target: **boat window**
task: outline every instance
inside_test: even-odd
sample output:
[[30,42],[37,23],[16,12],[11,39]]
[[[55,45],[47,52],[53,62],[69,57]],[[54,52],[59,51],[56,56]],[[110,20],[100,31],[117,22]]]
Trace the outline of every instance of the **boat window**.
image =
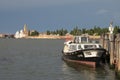
[[70,51],[76,50],[76,48],[77,50],[76,45],[71,45],[70,47]]
[[87,42],[87,37],[81,37],[81,42]]
[[81,49],[81,45],[78,45],[78,49]]
[[102,48],[101,44],[100,46],[99,44],[99,48]]
[[89,49],[90,48],[96,48],[96,45],[84,45],[84,47]]

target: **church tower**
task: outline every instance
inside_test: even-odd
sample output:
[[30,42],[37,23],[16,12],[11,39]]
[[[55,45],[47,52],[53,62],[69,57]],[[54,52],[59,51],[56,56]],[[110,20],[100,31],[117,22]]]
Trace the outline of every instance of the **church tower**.
[[24,24],[23,33],[26,35],[24,36],[28,36],[28,33],[27,24]]

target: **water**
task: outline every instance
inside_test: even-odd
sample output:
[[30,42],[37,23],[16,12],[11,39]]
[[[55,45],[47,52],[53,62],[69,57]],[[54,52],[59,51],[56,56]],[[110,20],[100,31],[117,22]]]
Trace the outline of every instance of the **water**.
[[61,60],[61,51],[63,47],[63,44],[64,40],[54,40],[36,39],[37,40],[29,39],[0,39],[0,80],[117,80],[115,76],[115,74],[113,70],[110,70],[108,66],[101,67],[96,69],[87,67],[85,66],[70,64],[68,64]]

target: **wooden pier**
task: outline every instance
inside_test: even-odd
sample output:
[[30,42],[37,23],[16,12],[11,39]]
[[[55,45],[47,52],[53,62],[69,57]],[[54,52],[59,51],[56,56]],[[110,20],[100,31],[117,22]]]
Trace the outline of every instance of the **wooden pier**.
[[110,23],[109,30],[110,32],[106,34],[102,34],[100,39],[102,39],[100,41],[102,45],[107,51],[106,55],[107,53],[108,55],[108,56],[106,60],[110,63],[110,68],[113,68],[114,69],[117,76],[118,77],[120,78],[120,32],[119,34],[115,34],[113,33],[114,29],[114,26],[113,28],[112,23]]
[[103,47],[107,50],[107,55],[108,53],[109,57],[108,59],[110,64],[110,68],[114,68],[116,73],[116,74],[120,76],[120,34],[115,34],[117,35],[111,34],[104,34],[101,36],[101,40],[100,40]]

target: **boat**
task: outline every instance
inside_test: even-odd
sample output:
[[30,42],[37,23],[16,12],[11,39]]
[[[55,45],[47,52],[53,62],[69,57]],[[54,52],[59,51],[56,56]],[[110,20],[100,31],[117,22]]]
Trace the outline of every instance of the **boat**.
[[93,67],[98,67],[96,66],[100,65],[100,63],[105,62],[106,52],[107,51],[103,48],[102,47],[99,43],[91,43],[89,42],[89,38],[86,36],[75,36],[73,40],[71,40],[64,42],[64,47],[62,51],[62,58],[64,61],[71,62],[79,64],[87,65]]

